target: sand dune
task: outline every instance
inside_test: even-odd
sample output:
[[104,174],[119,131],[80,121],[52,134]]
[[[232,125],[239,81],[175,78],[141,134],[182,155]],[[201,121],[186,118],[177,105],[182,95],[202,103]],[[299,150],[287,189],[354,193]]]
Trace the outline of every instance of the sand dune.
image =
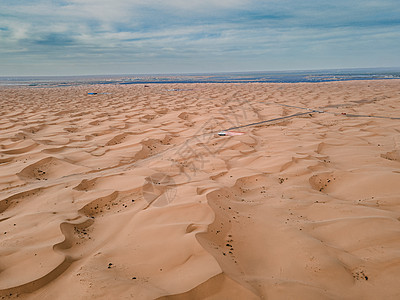
[[[399,299],[400,253],[400,80],[300,84],[153,84],[148,87],[137,85],[109,85],[44,88],[32,87],[1,87],[0,156],[0,296],[4,299],[349,299]],[[237,129],[245,134],[236,136],[218,136],[220,130],[282,117],[286,118]],[[95,90],[98,95],[87,95]]]

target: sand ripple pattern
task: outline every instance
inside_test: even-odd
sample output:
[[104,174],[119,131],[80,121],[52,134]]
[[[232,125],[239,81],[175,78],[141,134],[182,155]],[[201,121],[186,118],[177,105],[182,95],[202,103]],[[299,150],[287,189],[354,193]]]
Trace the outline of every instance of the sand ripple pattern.
[[[108,85],[47,88],[2,88],[0,100],[0,296],[4,299],[357,299],[399,299],[400,250],[400,124],[398,120],[348,117],[353,114],[400,116],[400,80],[307,84],[201,84],[112,86]],[[285,120],[243,128],[245,135],[220,137],[216,134],[219,130],[302,112],[298,106],[323,110],[328,113],[314,112]],[[98,95],[87,95],[95,90]]]

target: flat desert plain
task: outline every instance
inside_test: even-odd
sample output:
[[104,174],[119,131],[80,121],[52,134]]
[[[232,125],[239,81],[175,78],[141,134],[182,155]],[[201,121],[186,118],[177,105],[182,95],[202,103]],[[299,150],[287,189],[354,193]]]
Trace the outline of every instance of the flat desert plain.
[[[128,85],[82,85],[63,87],[0,87],[0,299],[396,299],[400,296],[400,80],[378,80],[318,83],[172,84]],[[219,136],[217,132],[230,129],[244,134]]]

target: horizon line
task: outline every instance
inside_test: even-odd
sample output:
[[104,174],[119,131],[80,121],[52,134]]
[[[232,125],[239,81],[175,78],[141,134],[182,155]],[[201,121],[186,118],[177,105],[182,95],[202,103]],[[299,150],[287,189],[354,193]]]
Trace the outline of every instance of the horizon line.
[[174,73],[170,72],[154,73],[129,73],[91,74],[57,75],[0,75],[0,78],[15,78],[34,77],[38,78],[55,77],[53,78],[62,77],[84,77],[107,76],[160,76],[160,75],[164,76],[183,75],[181,76],[199,75],[222,74],[235,74],[276,73],[306,72],[312,72],[335,71],[357,71],[378,70],[382,71],[399,70],[400,72],[400,65],[395,67],[348,67],[342,68],[302,69],[273,70],[242,71],[222,71],[200,72],[180,72]]

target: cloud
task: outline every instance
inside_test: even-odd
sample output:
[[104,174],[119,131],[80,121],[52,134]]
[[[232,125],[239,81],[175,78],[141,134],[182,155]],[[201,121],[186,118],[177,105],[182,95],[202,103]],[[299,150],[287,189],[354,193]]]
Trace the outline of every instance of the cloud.
[[[182,0],[112,0],[41,0],[33,2],[26,0],[3,0],[0,4],[0,64],[14,65],[13,70],[23,73],[29,68],[29,72],[41,71],[36,65],[42,63],[63,66],[73,63],[86,65],[85,70],[99,72],[99,66],[104,65],[101,73],[108,73],[110,65],[115,66],[115,72],[150,72],[157,71],[157,65],[165,72],[192,71],[217,68],[229,69],[236,65],[243,69],[290,68],[294,66],[303,66],[311,68],[330,66],[332,61],[350,65],[353,53],[357,53],[360,66],[368,66],[372,56],[376,57],[376,63],[386,63],[382,56],[393,57],[400,45],[400,8],[396,0],[366,1],[354,0],[320,1],[270,0],[266,1],[248,0],[194,0],[190,1]],[[4,68],[0,71],[5,75],[11,70]],[[394,64],[400,65],[400,60],[395,58]],[[83,72],[77,68],[75,72]]]

